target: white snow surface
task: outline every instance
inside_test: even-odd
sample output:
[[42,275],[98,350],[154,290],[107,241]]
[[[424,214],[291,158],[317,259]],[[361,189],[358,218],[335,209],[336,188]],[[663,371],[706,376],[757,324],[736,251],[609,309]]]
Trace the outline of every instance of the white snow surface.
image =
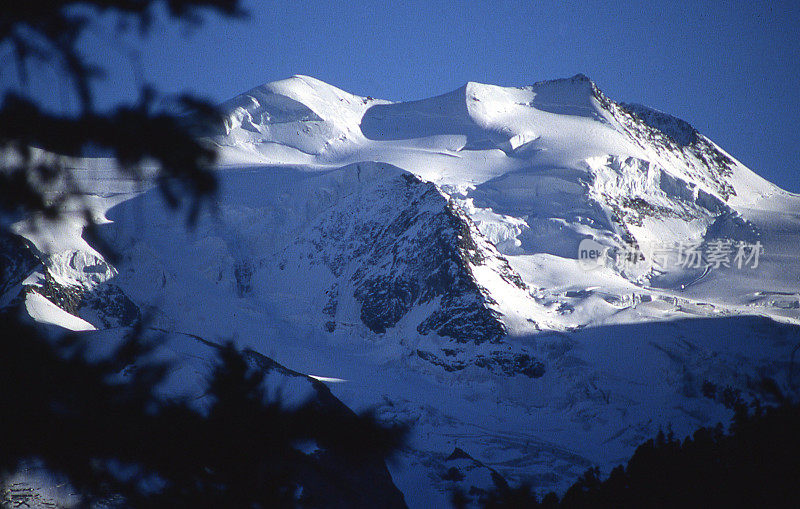
[[[100,231],[123,256],[116,266],[90,271],[102,257],[81,238],[80,219],[74,215],[34,230],[21,223],[17,229],[44,252],[58,281],[90,289],[113,281],[138,307],[152,311],[153,327],[217,340],[230,339],[330,385],[334,394],[355,411],[376,407],[380,416],[413,424],[411,442],[390,469],[411,508],[447,505],[446,459],[457,446],[513,483],[529,479],[540,492],[565,489],[591,464],[607,470],[626,459],[638,444],[670,426],[678,436],[731,418],[728,409],[701,393],[704,381],[750,394],[759,376],[770,376],[790,392],[790,353],[800,339],[800,259],[800,198],[768,183],[683,122],[640,106],[627,108],[609,99],[584,75],[517,88],[472,83],[435,98],[399,103],[359,97],[304,75],[258,87],[223,104],[226,122],[208,141],[220,149],[220,194],[215,198],[216,212],[204,214],[192,229],[164,205],[155,188],[141,190],[117,177],[108,162],[84,161],[75,172],[103,224]],[[368,271],[402,274],[415,254],[402,248],[417,231],[404,232],[394,246],[408,258],[396,257],[391,268],[373,264],[359,249],[372,231],[385,236],[382,224],[407,210],[412,201],[419,206],[414,214],[435,217],[451,206],[472,232],[484,261],[471,263],[469,272],[506,330],[501,348],[530,355],[545,364],[540,378],[496,372],[472,363],[451,371],[422,358],[417,352],[445,352],[455,341],[417,328],[442,300],[417,303],[382,333],[364,324],[356,277]],[[757,268],[670,268],[658,263],[648,248],[716,238],[762,243],[764,249]],[[612,250],[635,244],[643,249],[647,260],[631,268],[612,261],[586,271],[578,260],[578,245],[586,238]],[[26,305],[33,319],[78,331],[96,328],[36,294],[28,294]],[[496,353],[489,343],[459,346],[458,361]],[[397,194],[405,177],[413,178],[410,194]],[[524,285],[510,284],[508,274],[518,275]]]

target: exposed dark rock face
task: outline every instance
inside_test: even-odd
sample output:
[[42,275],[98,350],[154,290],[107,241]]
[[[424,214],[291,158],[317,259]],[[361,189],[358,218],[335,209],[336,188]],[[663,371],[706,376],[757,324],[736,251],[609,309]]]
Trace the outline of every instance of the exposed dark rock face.
[[22,237],[5,232],[0,232],[0,298],[14,287],[22,282],[31,272],[43,266],[36,248],[28,241]]
[[[141,319],[141,313],[138,307],[117,285],[107,282],[102,282],[103,274],[112,269],[102,259],[96,259],[93,264],[80,265],[76,262],[77,252],[66,262],[70,270],[82,272],[87,282],[86,286],[61,283],[54,275],[45,257],[27,240],[17,235],[2,233],[0,237],[0,298],[19,285],[8,303],[9,306],[18,307],[23,305],[25,295],[32,292],[42,296],[66,312],[82,318],[100,328],[123,326],[129,326]],[[22,285],[23,281],[35,272],[39,272],[43,276],[38,283]]]
[[[492,300],[479,288],[472,275],[469,263],[482,263],[483,257],[477,249],[470,230],[461,216],[437,193],[425,189],[419,200],[414,200],[377,238],[368,263],[355,273],[355,280],[358,284],[355,296],[362,306],[361,318],[374,332],[382,332],[393,326],[415,306],[426,304],[438,299],[438,305],[432,313],[418,325],[417,331],[422,334],[434,333],[452,338],[459,342],[498,342],[505,333],[504,325],[487,305]],[[439,210],[421,212],[425,199],[439,202]],[[399,273],[372,269],[394,267],[403,262],[406,270]],[[410,186],[426,186],[420,182],[409,182]],[[415,232],[413,236],[407,235],[408,231]],[[395,249],[402,244],[402,250]]]
[[32,285],[26,288],[27,291],[34,292],[39,294],[63,310],[70,314],[77,315],[80,308],[83,296],[85,290],[79,286],[69,285],[63,285],[55,281],[49,271],[45,271],[45,276],[44,280],[40,286]]
[[138,306],[115,284],[103,283],[90,289],[75,285],[65,285],[57,282],[47,270],[42,285],[31,285],[26,287],[26,291],[38,293],[57,306],[67,312],[83,319],[99,328],[130,326],[138,322],[141,318],[141,312]]
[[543,363],[533,358],[528,354],[523,353],[503,356],[498,353],[490,357],[484,356],[477,356],[475,364],[482,367],[486,367],[493,371],[508,375],[519,373],[532,378],[538,378],[544,375],[545,371],[545,367]]
[[489,242],[485,240],[470,219],[433,184],[424,182],[409,174],[402,174],[373,184],[320,217],[304,235],[298,257],[314,264],[324,264],[341,283],[336,283],[326,292],[327,300],[322,310],[325,317],[324,328],[330,332],[336,330],[336,317],[343,287],[352,287],[352,296],[360,308],[360,321],[373,332],[383,334],[408,318],[415,321],[406,324],[423,336],[434,334],[452,339],[454,356],[418,350],[419,357],[452,372],[473,364],[504,376],[520,373],[533,377],[541,376],[544,367],[526,353],[512,352],[507,348],[489,348],[481,352],[466,352],[464,346],[502,345],[507,332],[491,296],[478,282],[473,272],[474,267],[489,264],[507,284],[518,289],[526,289],[525,284]]
[[531,378],[539,378],[545,374],[545,365],[526,353],[512,353],[500,350],[491,351],[488,355],[477,354],[465,360],[458,359],[463,356],[463,350],[444,349],[445,358],[421,349],[416,351],[417,356],[450,372],[462,370],[468,366],[473,365],[487,369],[491,372],[499,375],[510,376],[521,374]]
[[684,121],[663,113],[642,106],[614,102],[593,85],[594,96],[605,110],[609,112],[622,130],[626,134],[636,143],[646,149],[653,149],[660,155],[680,160],[695,181],[703,183],[716,192],[724,200],[737,194],[729,181],[735,162],[704,136],[700,134],[689,124]]
[[689,146],[697,142],[699,134],[697,130],[687,122],[662,112],[648,108],[639,104],[623,103],[620,105],[631,113],[637,116],[646,124],[651,127],[660,131],[668,136],[679,145],[683,147]]
[[328,300],[322,310],[323,313],[328,320],[325,323],[325,329],[329,332],[333,332],[336,328],[336,323],[335,319],[338,308],[339,296],[339,290],[337,285],[335,285],[325,293],[328,295]]
[[[432,185],[406,174],[379,184],[375,190],[358,198],[352,197],[354,213],[347,207],[337,207],[337,211],[325,216],[311,229],[308,257],[321,260],[338,277],[348,277],[354,288],[354,297],[361,307],[360,318],[369,329],[379,334],[397,325],[414,307],[428,305],[433,308],[416,329],[422,334],[434,333],[452,338],[459,342],[498,342],[506,332],[503,324],[488,306],[492,301],[476,283],[470,269],[470,264],[481,263],[485,255],[478,250],[468,220]],[[325,308],[327,315],[335,314],[338,289],[329,290],[330,300]]]

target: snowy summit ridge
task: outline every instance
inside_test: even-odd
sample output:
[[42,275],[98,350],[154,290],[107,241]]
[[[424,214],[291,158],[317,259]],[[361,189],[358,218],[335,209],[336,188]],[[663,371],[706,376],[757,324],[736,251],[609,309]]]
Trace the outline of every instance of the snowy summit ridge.
[[[791,351],[800,339],[800,263],[795,253],[800,237],[800,198],[765,181],[684,121],[644,106],[614,102],[586,75],[513,88],[470,82],[449,93],[422,100],[394,102],[353,95],[311,77],[297,76],[256,87],[220,105],[223,120],[205,139],[220,150],[218,213],[201,217],[192,233],[170,215],[154,189],[142,191],[113,177],[107,166],[89,161],[78,175],[92,191],[104,238],[125,255],[113,268],[82,237],[78,215],[42,233],[17,225],[27,247],[3,253],[12,263],[2,302],[18,305],[37,321],[109,338],[150,310],[156,328],[186,337],[229,338],[297,372],[339,382],[330,386],[333,395],[355,410],[375,406],[382,417],[413,423],[412,442],[390,473],[411,507],[445,503],[453,486],[486,488],[499,475],[512,482],[528,480],[541,492],[566,487],[591,464],[607,469],[624,460],[638,444],[669,425],[679,435],[731,417],[721,400],[723,387],[752,398],[761,397],[754,381],[766,375],[791,394]],[[446,474],[451,467],[471,472],[460,481]]]

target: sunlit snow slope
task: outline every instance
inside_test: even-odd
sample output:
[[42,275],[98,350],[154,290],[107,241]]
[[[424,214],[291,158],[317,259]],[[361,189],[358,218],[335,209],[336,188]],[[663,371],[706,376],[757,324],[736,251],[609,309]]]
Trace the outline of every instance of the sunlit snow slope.
[[[792,352],[800,340],[800,259],[800,198],[765,181],[683,121],[646,107],[613,102],[583,75],[515,89],[472,83],[435,98],[399,103],[355,96],[304,75],[258,87],[221,105],[224,121],[206,139],[221,151],[218,205],[191,230],[164,206],[156,190],[138,191],[96,164],[77,172],[104,222],[99,233],[123,255],[113,267],[80,238],[79,217],[33,231],[20,222],[17,230],[34,243],[28,255],[15,257],[17,286],[4,289],[4,302],[19,301],[34,319],[76,330],[129,326],[147,312],[156,328],[215,339],[232,338],[298,372],[344,381],[330,385],[334,394],[354,410],[375,406],[383,417],[413,424],[412,440],[391,473],[411,507],[445,503],[453,486],[487,488],[497,473],[512,482],[530,480],[539,491],[563,489],[591,464],[607,469],[624,460],[640,442],[669,426],[679,435],[730,417],[723,403],[730,394],[764,398],[758,382],[768,376],[786,393],[794,392]],[[452,467],[465,470],[462,482],[443,475]],[[600,253],[599,259],[581,257],[580,248],[588,246]]]

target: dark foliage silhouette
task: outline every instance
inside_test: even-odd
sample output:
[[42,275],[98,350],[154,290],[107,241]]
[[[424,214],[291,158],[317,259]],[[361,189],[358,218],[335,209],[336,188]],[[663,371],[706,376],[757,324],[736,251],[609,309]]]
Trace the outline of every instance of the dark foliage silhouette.
[[[47,471],[64,476],[86,504],[101,501],[126,507],[256,507],[331,506],[322,496],[332,494],[323,484],[339,478],[350,463],[368,462],[386,456],[401,443],[405,430],[381,426],[371,415],[358,416],[345,408],[312,403],[288,409],[265,394],[264,371],[247,363],[245,356],[230,345],[220,348],[217,364],[207,384],[209,403],[207,413],[186,401],[157,398],[151,389],[162,380],[170,366],[161,363],[141,361],[154,345],[145,343],[136,330],[107,357],[88,361],[82,339],[72,336],[48,342],[35,329],[4,313],[0,318],[0,326],[6,333],[0,344],[0,372],[4,389],[0,394],[1,423],[0,474],[5,478],[30,460],[37,460]],[[357,494],[350,495],[338,494],[353,506],[362,501]],[[300,446],[313,443],[321,452],[307,455]],[[336,459],[336,463],[326,462],[325,453]]]
[[[208,381],[205,411],[183,400],[158,398],[153,391],[172,366],[145,360],[156,344],[145,340],[141,321],[115,350],[101,360],[88,355],[84,339],[78,334],[63,336],[32,326],[13,305],[0,310],[0,505],[7,501],[2,486],[13,473],[31,463],[68,482],[86,507],[98,502],[111,507],[213,507],[368,506],[376,485],[395,489],[384,493],[387,507],[403,506],[402,496],[392,485],[383,460],[404,440],[404,428],[382,426],[371,414],[355,415],[317,382],[317,398],[298,408],[287,408],[264,392],[264,375],[269,369],[252,362],[255,352],[240,352],[231,346],[219,347],[216,366]],[[4,92],[0,109],[0,260],[9,267],[0,267],[0,288],[5,292],[41,262],[28,244],[8,228],[16,220],[60,216],[67,201],[81,199],[82,192],[70,168],[70,158],[98,152],[115,157],[120,171],[133,178],[144,179],[143,164],[159,169],[153,177],[167,203],[174,207],[187,204],[190,224],[214,195],[217,184],[211,168],[217,154],[195,138],[196,127],[214,120],[215,110],[199,98],[184,95],[172,99],[177,108],[158,110],[156,92],[145,86],[137,103],[97,112],[93,104],[92,84],[103,72],[89,65],[78,49],[78,42],[99,12],[117,15],[121,29],[135,24],[142,33],[149,29],[157,5],[164,5],[169,16],[190,23],[202,22],[203,10],[233,16],[242,14],[239,0],[93,0],[78,1],[28,0],[6,4],[0,17],[0,45],[12,54],[0,64],[4,79],[14,71],[24,84],[30,62],[50,67],[69,80],[81,106],[76,113],[46,111],[39,103],[18,93]],[[115,253],[93,235],[95,228],[89,208],[84,206],[87,225],[82,235],[113,262]],[[375,486],[356,486],[371,471]],[[313,453],[304,453],[310,443],[317,447]]]
[[[80,105],[78,114],[48,113],[32,101],[12,92],[5,93],[0,106],[0,148],[5,155],[0,173],[0,212],[40,212],[52,217],[57,214],[66,199],[80,195],[80,191],[69,169],[68,158],[99,150],[116,157],[122,171],[137,177],[140,162],[150,161],[158,165],[157,183],[169,205],[177,206],[182,196],[188,199],[190,219],[196,216],[204,198],[212,196],[217,186],[208,165],[216,158],[214,151],[201,145],[191,134],[188,123],[172,113],[155,109],[155,92],[150,88],[143,88],[138,103],[108,112],[95,112],[92,99],[92,81],[102,76],[102,70],[89,65],[78,49],[79,38],[91,25],[92,17],[107,11],[116,14],[121,28],[134,22],[143,33],[149,28],[155,7],[163,3],[172,17],[192,23],[200,23],[203,9],[233,16],[242,14],[238,0],[89,0],[80,1],[33,0],[11,3],[4,7],[0,23],[0,45],[10,48],[11,58],[5,59],[0,71],[7,80],[14,70],[20,82],[28,82],[28,64],[36,63],[56,69],[71,83]],[[214,110],[204,100],[184,95],[173,100],[195,123],[209,120]],[[45,157],[34,149],[44,150]]]
[[560,501],[552,493],[539,502],[527,488],[494,490],[485,500],[484,507],[630,508],[651,507],[655,508],[714,507],[796,507],[798,483],[800,472],[800,405],[783,400],[779,406],[765,408],[757,404],[751,411],[744,405],[738,405],[730,430],[726,433],[721,425],[711,428],[702,428],[682,441],[669,434],[663,433],[639,446],[626,466],[618,466],[603,481],[597,468],[588,469],[579,480],[568,489]]

